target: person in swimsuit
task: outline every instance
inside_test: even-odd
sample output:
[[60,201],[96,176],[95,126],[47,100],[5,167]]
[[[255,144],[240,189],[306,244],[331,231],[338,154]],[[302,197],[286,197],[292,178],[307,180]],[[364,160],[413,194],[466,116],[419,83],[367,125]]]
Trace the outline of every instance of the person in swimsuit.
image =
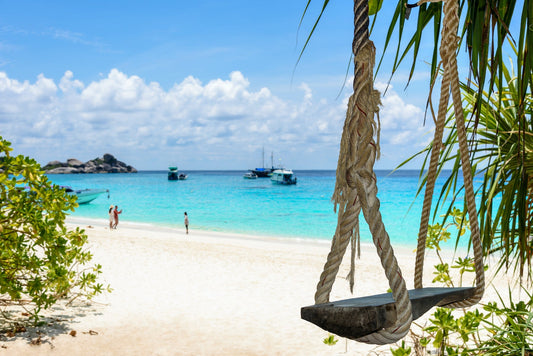
[[186,229],[186,234],[188,234],[189,219],[187,213],[188,212],[184,212],[184,222]]
[[118,211],[118,206],[115,206],[113,213],[114,213],[114,223],[113,227],[115,230],[119,222],[119,214],[123,213],[122,212],[122,210]]

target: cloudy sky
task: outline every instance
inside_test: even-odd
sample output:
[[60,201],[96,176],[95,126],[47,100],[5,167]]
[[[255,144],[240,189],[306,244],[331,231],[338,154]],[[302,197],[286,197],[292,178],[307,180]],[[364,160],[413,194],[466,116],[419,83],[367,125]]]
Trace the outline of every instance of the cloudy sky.
[[[16,153],[33,157],[40,163],[71,158],[86,161],[109,153],[141,170],[160,169],[176,164],[182,169],[246,169],[260,166],[263,146],[268,158],[273,151],[275,162],[294,169],[335,169],[351,78],[345,82],[353,34],[352,1],[332,1],[298,64],[298,56],[322,4],[316,0],[299,28],[300,19],[308,0],[276,0],[265,2],[245,0],[213,1],[115,1],[2,1],[0,7],[0,135],[12,143]],[[399,70],[382,100],[381,117],[381,160],[375,164],[380,169],[392,168],[425,146],[431,138],[433,125],[423,124],[428,75],[426,61],[430,60],[430,45],[421,50],[417,72],[411,85],[405,90],[407,68]],[[372,36],[380,56],[391,10],[386,9]],[[389,78],[391,65],[387,55],[375,86],[383,91]]]

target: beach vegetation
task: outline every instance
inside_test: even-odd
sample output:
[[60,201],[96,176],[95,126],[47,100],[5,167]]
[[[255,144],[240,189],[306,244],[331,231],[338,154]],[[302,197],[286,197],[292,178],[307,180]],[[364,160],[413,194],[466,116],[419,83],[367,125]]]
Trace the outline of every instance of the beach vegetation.
[[390,349],[391,353],[391,355],[396,356],[407,356],[411,354],[412,347],[406,345],[405,341],[402,341],[401,346],[400,346],[396,348],[392,348]]
[[484,355],[533,355],[533,295],[524,288],[524,292],[530,300],[524,301],[514,302],[509,291],[510,300],[507,306],[500,297],[502,305],[500,308],[496,303],[490,303],[484,308],[493,315],[496,315],[503,319],[503,323],[496,323],[487,318],[484,322],[492,337],[480,343],[478,347],[474,351]]
[[[521,287],[527,301],[516,301],[510,288],[508,294],[508,303],[498,292],[499,302],[489,302],[485,304],[481,304],[481,308],[471,310],[461,309],[436,308],[424,325],[414,322],[419,331],[411,330],[412,348],[407,348],[404,341],[391,349],[391,355],[410,355],[412,350],[417,355],[428,355],[429,347],[433,348],[432,353],[443,355],[533,355],[533,295],[525,287]],[[440,277],[433,280],[433,283],[438,283],[448,287],[454,287],[454,279],[448,266],[439,255],[440,263],[435,266],[435,273]],[[456,257],[452,266],[460,275],[458,286],[463,286],[463,274],[475,273],[471,257]],[[448,224],[443,228],[438,224],[433,225],[429,231],[437,231],[441,228],[441,233],[447,236],[447,229],[452,227],[458,230],[462,224],[460,220],[454,220],[454,223]],[[442,250],[440,244],[447,239],[433,235],[433,242],[427,246],[429,250],[438,251]]]
[[327,345],[331,346],[335,345],[338,341],[339,340],[335,338],[335,335],[331,334],[323,340],[323,343]]
[[[21,322],[18,318],[21,314],[26,320],[37,323],[42,312],[49,308],[61,299],[71,302],[81,297],[90,298],[110,288],[98,282],[98,277],[102,272],[100,264],[90,265],[92,255],[87,248],[87,236],[83,229],[68,230],[65,224],[66,214],[77,207],[76,197],[68,195],[63,188],[53,185],[44,174],[40,166],[34,159],[21,155],[11,156],[12,148],[10,143],[0,136],[0,304],[0,329],[6,329]],[[22,309],[22,313],[15,312]]]
[[[464,112],[472,116],[477,110],[479,117],[478,124],[468,126],[469,144],[471,151],[472,173],[477,183],[477,194],[479,205],[479,219],[484,255],[493,254],[498,255],[499,264],[498,268],[506,270],[511,267],[522,277],[531,278],[533,247],[532,233],[533,225],[533,123],[531,119],[533,99],[529,90],[523,97],[518,89],[523,84],[521,78],[510,69],[502,66],[502,77],[494,80],[502,90],[493,93],[483,92],[480,99],[478,91],[465,83],[461,84],[465,104]],[[444,139],[445,148],[440,155],[438,171],[451,167],[451,173],[446,179],[439,194],[435,211],[447,211],[443,224],[450,218],[457,219],[453,214],[456,205],[460,204],[464,193],[461,178],[461,167],[456,128],[453,122],[454,118],[451,114],[447,121],[447,135]],[[421,175],[425,173],[432,148],[431,144],[416,155],[425,155],[426,159],[421,170]],[[421,182],[425,183],[425,176]]]

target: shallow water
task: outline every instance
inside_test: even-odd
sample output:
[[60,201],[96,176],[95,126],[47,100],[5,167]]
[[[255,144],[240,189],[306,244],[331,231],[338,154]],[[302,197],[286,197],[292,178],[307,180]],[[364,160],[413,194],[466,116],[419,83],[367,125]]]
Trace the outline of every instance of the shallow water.
[[[288,186],[273,185],[269,178],[243,179],[244,171],[195,171],[185,172],[190,176],[184,181],[167,181],[167,171],[145,171],[135,174],[47,175],[54,183],[79,189],[88,188],[109,189],[110,197],[103,195],[89,204],[80,205],[71,216],[101,219],[107,219],[108,208],[112,203],[124,211],[119,218],[124,221],[154,224],[169,227],[183,228],[183,213],[187,211],[192,229],[270,236],[280,236],[296,238],[331,239],[335,231],[337,219],[330,199],[335,185],[335,171],[294,171],[298,179],[298,185]],[[377,171],[378,197],[381,203],[380,211],[392,242],[410,246],[416,245],[422,200],[422,196],[415,200],[419,172],[404,170],[392,173],[388,171]],[[363,242],[371,242],[371,235],[361,215],[361,237]],[[445,179],[440,178],[435,189],[440,189]]]

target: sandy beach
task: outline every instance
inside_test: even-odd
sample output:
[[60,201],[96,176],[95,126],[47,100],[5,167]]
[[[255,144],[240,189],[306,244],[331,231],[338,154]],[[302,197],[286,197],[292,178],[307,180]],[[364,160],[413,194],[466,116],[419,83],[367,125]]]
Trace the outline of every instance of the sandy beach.
[[[98,296],[90,304],[80,303],[67,309],[60,305],[52,309],[49,316],[59,320],[48,326],[0,339],[0,355],[306,355],[373,354],[389,350],[389,346],[376,347],[342,339],[334,346],[325,345],[322,341],[329,333],[300,319],[300,307],[312,304],[316,285],[329,251],[329,242],[299,241],[277,238],[267,238],[197,231],[193,228],[187,236],[184,229],[169,229],[121,222],[117,230],[109,230],[106,221],[68,219],[68,227],[83,227],[88,234],[94,263],[102,264],[103,274],[101,281],[112,286],[113,292]],[[388,287],[373,246],[363,245],[362,258],[356,262],[356,296],[384,293]],[[408,286],[411,289],[415,254],[411,249],[395,247],[395,252]],[[351,297],[347,281],[342,278],[348,274],[349,262],[346,256],[331,296],[332,300]],[[427,257],[425,284],[430,284],[435,257]],[[494,297],[494,289],[488,286],[485,299]],[[40,336],[40,346],[30,344]],[[498,279],[502,287],[507,288],[506,280]]]

